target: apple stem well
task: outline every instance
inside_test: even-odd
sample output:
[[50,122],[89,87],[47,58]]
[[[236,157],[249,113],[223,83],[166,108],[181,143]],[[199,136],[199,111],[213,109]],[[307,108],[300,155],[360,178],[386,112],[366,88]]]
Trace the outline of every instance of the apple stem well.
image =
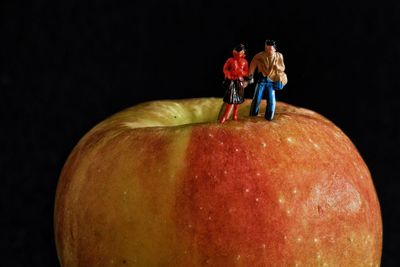
[[[217,123],[222,116],[226,105],[220,98],[207,98],[207,102],[202,98],[192,98],[194,99],[174,100],[165,100],[145,102],[132,107],[115,114],[106,120],[108,126],[114,121],[120,123],[123,121],[124,126],[133,129],[137,128],[158,127],[170,127],[194,124],[203,123]],[[239,119],[256,121],[264,117],[264,113],[260,113],[257,118],[249,115],[251,100],[247,98],[244,103],[240,105],[238,115]],[[294,107],[278,101],[276,114],[279,116],[294,109]],[[296,112],[300,111],[306,113],[319,114],[305,109],[299,108]],[[105,126],[104,122],[96,126],[95,128]],[[266,103],[262,103],[260,107],[265,108]],[[232,115],[232,110],[228,115],[228,117]]]
[[[125,118],[125,125],[130,128],[161,127],[169,127],[200,123],[216,122],[223,103],[220,98],[210,98],[210,101],[205,102],[200,99],[187,99],[182,101],[168,100],[146,102],[127,109],[123,111]],[[110,118],[119,117],[119,113]]]

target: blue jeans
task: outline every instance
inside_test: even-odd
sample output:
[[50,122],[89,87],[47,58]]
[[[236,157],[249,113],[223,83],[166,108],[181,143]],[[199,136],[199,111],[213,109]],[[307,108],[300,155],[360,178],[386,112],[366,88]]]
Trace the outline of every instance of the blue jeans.
[[[259,112],[259,107],[262,99],[265,92],[265,96],[267,104],[265,115],[266,120],[272,120],[274,116],[276,103],[275,96],[275,90],[282,90],[284,86],[280,81],[273,82],[273,81],[266,77],[261,77],[256,86],[254,96],[251,105],[250,112],[250,116],[257,116]],[[264,91],[267,87],[267,93]]]

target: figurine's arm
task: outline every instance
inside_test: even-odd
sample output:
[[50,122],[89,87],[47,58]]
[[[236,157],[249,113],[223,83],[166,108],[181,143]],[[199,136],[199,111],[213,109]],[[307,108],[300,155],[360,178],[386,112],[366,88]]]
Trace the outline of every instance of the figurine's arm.
[[252,60],[250,64],[249,71],[248,69],[249,84],[250,84],[254,83],[254,79],[253,76],[255,71],[258,66],[258,60],[256,55]]
[[243,68],[241,74],[242,77],[246,77],[249,76],[249,69],[247,60],[244,60]]
[[276,63],[275,67],[278,72],[284,72],[285,68],[283,57],[282,53],[281,55],[280,53],[277,61],[277,65]]
[[248,72],[249,76],[253,76],[258,64],[256,56],[252,59],[252,60],[250,64],[249,70]]
[[223,68],[223,72],[225,76],[225,79],[231,79],[231,74],[230,76],[231,68],[231,59],[228,59],[224,65]]

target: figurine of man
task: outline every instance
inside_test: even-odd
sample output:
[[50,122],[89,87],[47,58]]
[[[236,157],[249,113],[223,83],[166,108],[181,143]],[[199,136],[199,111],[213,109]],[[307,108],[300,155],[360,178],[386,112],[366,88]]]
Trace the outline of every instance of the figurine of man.
[[233,53],[233,57],[229,58],[224,65],[223,70],[225,77],[224,86],[226,90],[223,100],[226,104],[226,107],[222,117],[220,119],[220,123],[224,123],[228,118],[233,106],[233,120],[238,120],[238,109],[240,104],[244,102],[244,89],[248,83],[244,80],[248,78],[248,63],[245,57],[245,46],[241,44],[234,48]]
[[261,75],[256,86],[250,110],[250,116],[258,116],[260,103],[263,96],[265,94],[267,105],[265,115],[266,120],[272,120],[274,116],[276,103],[275,96],[275,90],[281,90],[287,84],[287,77],[284,71],[285,67],[282,54],[276,51],[276,42],[273,40],[265,40],[265,50],[255,55],[250,64],[249,73],[250,79],[253,80],[253,77],[256,67]]

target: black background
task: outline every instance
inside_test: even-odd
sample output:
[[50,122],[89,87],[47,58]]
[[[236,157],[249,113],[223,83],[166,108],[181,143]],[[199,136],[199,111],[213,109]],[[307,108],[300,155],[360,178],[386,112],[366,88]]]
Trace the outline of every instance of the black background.
[[[382,208],[384,229],[384,240],[382,266],[400,266],[400,258],[397,254],[399,235],[398,217],[400,196],[398,192],[399,138],[399,107],[398,103],[400,48],[398,37],[400,32],[400,1],[319,1],[320,3],[269,1],[234,2],[162,1],[149,0],[124,4],[111,1],[6,1],[0,1],[0,43],[1,155],[0,159],[1,197],[1,266],[58,266],[53,236],[53,206],[58,176],[69,153],[81,137],[96,124],[117,111],[147,100],[216,96],[222,97],[222,66],[236,44],[243,42],[248,46],[247,59],[262,50],[264,40],[271,38],[278,40],[278,50],[284,54],[289,84],[276,96],[279,100],[314,110],[331,119],[353,140],[371,171]],[[251,97],[253,89],[246,91],[246,97]]]

